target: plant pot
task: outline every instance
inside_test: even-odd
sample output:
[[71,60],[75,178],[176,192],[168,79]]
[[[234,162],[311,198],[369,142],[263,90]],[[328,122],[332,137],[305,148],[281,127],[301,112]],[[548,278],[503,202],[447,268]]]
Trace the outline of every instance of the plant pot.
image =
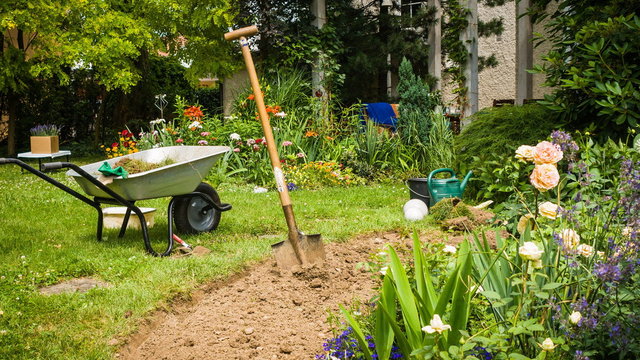
[[[103,209],[104,218],[103,227],[110,229],[117,229],[121,228],[127,208],[125,207],[108,207]],[[154,223],[155,208],[143,208],[140,209],[144,215],[146,222],[147,228],[153,227]],[[140,229],[141,227],[138,216],[132,211],[126,228]]]
[[51,154],[59,152],[59,136],[31,136],[30,140],[31,148],[31,152],[34,154]]

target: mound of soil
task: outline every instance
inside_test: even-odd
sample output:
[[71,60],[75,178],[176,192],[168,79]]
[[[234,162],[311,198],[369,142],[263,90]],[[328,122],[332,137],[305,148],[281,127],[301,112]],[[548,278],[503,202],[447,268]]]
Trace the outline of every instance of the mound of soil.
[[323,353],[322,345],[325,340],[333,337],[328,320],[329,311],[338,314],[340,304],[349,304],[356,300],[366,304],[375,294],[376,276],[355,266],[359,263],[368,261],[369,255],[380,251],[385,243],[410,246],[411,238],[403,238],[393,232],[357,238],[346,243],[325,244],[328,259],[321,265],[297,268],[292,271],[280,271],[273,260],[267,260],[234,279],[212,286],[202,292],[192,304],[168,313],[159,313],[121,348],[116,356],[121,359],[305,359],[313,359],[315,355]]

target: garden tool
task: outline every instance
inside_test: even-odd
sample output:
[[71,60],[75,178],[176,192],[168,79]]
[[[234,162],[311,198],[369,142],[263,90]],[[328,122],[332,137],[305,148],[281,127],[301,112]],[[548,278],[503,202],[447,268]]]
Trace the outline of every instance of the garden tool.
[[266,141],[267,148],[273,169],[276,185],[288,228],[288,238],[284,241],[271,245],[279,268],[288,269],[296,265],[309,264],[321,262],[326,258],[323,243],[320,234],[306,235],[299,231],[296,224],[291,201],[285,180],[267,112],[255,68],[250,51],[247,37],[257,34],[259,29],[255,26],[250,26],[226,33],[223,37],[228,41],[239,39],[243,56],[245,62]]
[[[468,181],[472,175],[472,171],[469,171],[461,183],[457,178],[454,170],[447,168],[441,168],[431,172],[428,177],[427,183],[430,194],[430,205],[432,206],[439,201],[445,198],[453,198],[451,197],[461,198]],[[449,173],[451,177],[443,179],[438,179],[434,178],[435,175],[444,172]]]

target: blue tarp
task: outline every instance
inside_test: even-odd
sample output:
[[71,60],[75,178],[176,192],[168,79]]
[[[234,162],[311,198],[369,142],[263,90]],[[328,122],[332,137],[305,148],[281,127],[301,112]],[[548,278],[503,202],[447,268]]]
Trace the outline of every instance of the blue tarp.
[[377,125],[386,127],[391,128],[391,130],[395,132],[397,123],[397,118],[394,111],[392,107],[389,103],[365,103],[365,109],[370,120],[374,122]]

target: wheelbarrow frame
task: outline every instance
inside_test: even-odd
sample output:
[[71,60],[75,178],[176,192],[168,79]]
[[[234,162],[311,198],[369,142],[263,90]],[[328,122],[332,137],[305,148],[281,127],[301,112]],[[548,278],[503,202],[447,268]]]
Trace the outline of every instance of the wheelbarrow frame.
[[[0,165],[5,164],[14,164],[44,180],[73,196],[96,209],[98,213],[98,217],[96,235],[98,241],[102,241],[102,235],[104,216],[101,204],[108,204],[121,205],[127,208],[118,237],[120,238],[124,236],[132,212],[138,217],[141,227],[145,249],[151,256],[168,256],[173,249],[174,239],[173,224],[174,208],[176,201],[183,199],[189,199],[195,196],[200,198],[205,201],[208,205],[203,211],[214,209],[221,212],[227,211],[232,209],[231,204],[217,203],[206,194],[195,191],[187,194],[173,195],[171,200],[168,205],[167,218],[168,216],[167,246],[164,251],[160,252],[155,251],[152,246],[149,238],[148,229],[144,215],[141,209],[135,205],[135,201],[127,200],[99,181],[95,177],[88,173],[79,166],[69,162],[54,162],[42,164],[40,170],[35,169],[22,161],[14,158],[0,158]],[[50,171],[64,168],[68,168],[73,170],[82,177],[90,182],[105,193],[112,198],[100,197],[94,197],[93,199],[81,194],[44,173],[43,171]]]

